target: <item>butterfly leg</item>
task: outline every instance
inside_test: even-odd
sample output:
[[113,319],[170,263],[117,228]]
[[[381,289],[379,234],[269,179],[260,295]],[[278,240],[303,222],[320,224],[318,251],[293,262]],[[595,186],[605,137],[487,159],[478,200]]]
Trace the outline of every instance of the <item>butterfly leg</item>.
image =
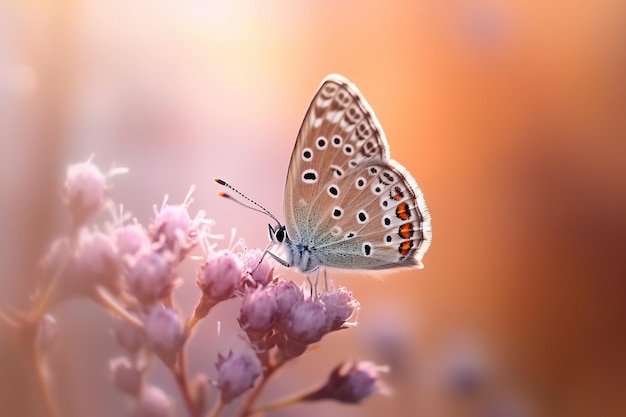
[[271,242],[265,249],[263,254],[255,267],[252,271],[256,270],[261,263],[265,256],[265,255],[269,255],[277,261],[277,262],[286,267],[291,267],[291,265],[286,261],[270,251],[269,248],[274,245]]

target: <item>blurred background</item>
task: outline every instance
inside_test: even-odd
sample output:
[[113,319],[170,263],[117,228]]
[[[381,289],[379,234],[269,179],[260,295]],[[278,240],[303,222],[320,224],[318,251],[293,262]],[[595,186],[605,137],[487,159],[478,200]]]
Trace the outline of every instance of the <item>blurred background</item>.
[[[275,415],[410,416],[448,416],[505,417],[626,415],[626,124],[626,3],[620,0],[539,1],[495,0],[293,2],[68,0],[55,2],[6,0],[0,6],[0,260],[4,273],[0,283],[1,309],[25,309],[37,279],[36,266],[52,240],[66,230],[68,220],[59,196],[67,164],[93,158],[104,171],[114,165],[129,167],[130,173],[113,179],[112,198],[146,225],[167,193],[172,203],[182,202],[191,184],[197,185],[191,214],[203,208],[217,223],[214,231],[229,234],[233,226],[252,248],[267,245],[267,218],[218,198],[214,176],[224,178],[282,218],[283,187],[292,146],[311,97],[324,76],[337,71],[360,87],[384,127],[394,157],[413,173],[424,193],[433,218],[433,244],[424,259],[425,270],[386,274],[381,280],[362,274],[332,274],[336,284],[348,287],[362,304],[357,328],[331,335],[269,385],[264,401],[322,382],[331,368],[344,359],[369,359],[392,366],[385,379],[394,391],[393,397],[374,396],[358,407],[329,403],[298,406]],[[125,416],[127,404],[108,382],[108,359],[120,352],[108,333],[108,317],[91,302],[77,299],[56,309],[61,347],[52,358],[55,388],[64,416]],[[0,352],[0,402],[7,415],[41,415],[28,368],[7,329],[2,326]],[[237,304],[231,302],[203,322],[191,346],[190,368],[215,378],[215,357],[235,343]],[[191,312],[197,297],[193,264],[176,296],[184,311]],[[169,391],[184,415],[170,376],[156,365],[150,380]],[[222,337],[216,337],[216,321],[222,320]],[[281,271],[297,281],[302,278],[291,271]]]

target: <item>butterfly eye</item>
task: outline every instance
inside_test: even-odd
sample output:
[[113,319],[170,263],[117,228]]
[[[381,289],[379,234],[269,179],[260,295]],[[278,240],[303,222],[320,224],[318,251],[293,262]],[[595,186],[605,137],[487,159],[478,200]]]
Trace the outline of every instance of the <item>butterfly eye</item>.
[[278,243],[282,243],[284,242],[287,235],[286,234],[285,228],[281,226],[278,230],[276,230],[275,236],[276,240]]

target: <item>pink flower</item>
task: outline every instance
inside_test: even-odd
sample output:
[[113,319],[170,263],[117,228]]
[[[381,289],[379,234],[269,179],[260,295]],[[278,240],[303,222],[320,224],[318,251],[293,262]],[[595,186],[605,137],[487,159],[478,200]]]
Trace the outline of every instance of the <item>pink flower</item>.
[[243,329],[257,336],[261,336],[271,330],[273,325],[277,306],[275,296],[275,292],[268,288],[260,288],[247,291],[243,299],[239,321]]
[[343,287],[336,290],[323,292],[319,297],[319,300],[324,304],[327,320],[327,324],[330,330],[332,331],[341,329],[344,324],[353,314],[355,310],[359,308],[359,302],[353,298],[352,293]]
[[143,346],[145,339],[143,329],[139,328],[125,319],[118,316],[112,316],[112,333],[119,345],[127,351],[131,353],[136,353]]
[[150,232],[153,241],[157,243],[160,249],[166,250],[173,254],[175,259],[181,260],[196,242],[195,234],[189,214],[187,204],[180,205],[165,205],[158,213],[153,223],[150,228]]
[[75,274],[73,278],[75,284],[75,288],[80,292],[90,294],[96,285],[101,285],[114,292],[119,292],[121,273],[120,275],[121,266],[118,259],[117,249],[113,241],[109,236],[99,232],[90,232],[83,229],[80,234],[73,259],[69,269],[70,273]]
[[327,321],[323,304],[317,300],[306,300],[293,305],[288,314],[285,326],[286,335],[293,340],[305,344],[310,344],[319,341],[328,331]]
[[141,389],[134,407],[133,413],[133,417],[170,417],[174,416],[174,408],[172,402],[162,390],[154,386],[148,385],[144,385]]
[[264,251],[259,249],[256,249],[248,251],[244,266],[249,272],[252,279],[256,284],[258,286],[266,286],[273,280],[274,263],[269,256],[264,256]]
[[286,318],[289,312],[294,305],[303,301],[304,301],[304,293],[300,287],[292,281],[280,280],[273,286],[277,305],[277,314]]
[[375,365],[373,362],[362,361],[355,364],[346,363],[335,368],[325,386],[314,392],[306,396],[305,400],[309,401],[325,399],[334,399],[341,402],[348,403],[358,403],[364,399],[377,392],[384,393],[388,393],[388,388],[384,385],[380,379],[380,373],[388,371],[387,367]]
[[144,327],[148,343],[153,350],[163,361],[166,365],[171,366],[175,363],[178,353],[182,347],[185,340],[183,323],[176,313],[170,309],[154,308],[147,318]]
[[244,277],[242,264],[238,257],[230,251],[224,250],[220,250],[209,255],[206,261],[200,268],[197,279],[197,283],[206,298],[215,301],[222,301],[231,298]]
[[252,387],[254,383],[261,373],[261,369],[257,361],[247,354],[243,353],[234,353],[231,351],[227,357],[218,356],[217,368],[218,372],[218,376],[217,385],[221,392],[221,398],[224,403],[228,403]]
[[136,397],[139,393],[143,382],[143,375],[141,371],[131,364],[130,360],[127,358],[122,356],[110,360],[109,367],[111,379],[116,388],[123,392]]
[[120,228],[115,231],[114,238],[120,257],[128,256],[132,256],[143,250],[149,250],[151,243],[146,230],[140,224],[132,224]]
[[148,251],[139,253],[136,257],[129,262],[129,266],[126,275],[127,281],[131,291],[139,300],[145,303],[152,303],[170,294],[176,283],[176,276],[173,271],[171,263],[162,253]]
[[70,165],[67,170],[64,192],[66,202],[74,218],[75,225],[79,225],[83,223],[85,219],[97,212],[101,209],[105,201],[105,192],[107,188],[106,180],[106,176],[100,171],[98,167],[89,161],[86,162]]

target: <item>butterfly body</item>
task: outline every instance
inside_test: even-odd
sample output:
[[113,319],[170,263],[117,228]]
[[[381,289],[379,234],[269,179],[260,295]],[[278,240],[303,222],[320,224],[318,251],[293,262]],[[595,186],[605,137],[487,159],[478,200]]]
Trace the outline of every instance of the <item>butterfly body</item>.
[[286,180],[284,208],[285,225],[269,226],[270,240],[284,249],[284,263],[306,273],[323,266],[331,268],[377,270],[404,267],[422,267],[422,258],[430,245],[432,232],[429,213],[422,192],[409,172],[389,156],[389,148],[382,129],[373,112],[357,88],[346,79],[338,75],[329,75],[322,82],[306,114],[293,150]]

